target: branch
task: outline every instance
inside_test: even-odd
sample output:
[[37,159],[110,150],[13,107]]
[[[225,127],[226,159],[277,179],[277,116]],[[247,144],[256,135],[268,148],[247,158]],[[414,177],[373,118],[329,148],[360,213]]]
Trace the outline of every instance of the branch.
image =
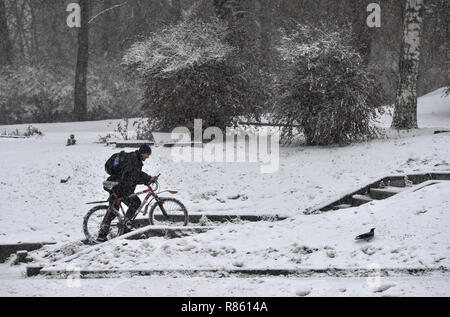
[[123,3],[118,5],[116,5],[110,8],[104,10],[99,13],[89,20],[88,23],[89,24],[95,20],[96,18],[105,13],[108,11],[112,10],[118,7],[120,7],[128,3],[126,2]]

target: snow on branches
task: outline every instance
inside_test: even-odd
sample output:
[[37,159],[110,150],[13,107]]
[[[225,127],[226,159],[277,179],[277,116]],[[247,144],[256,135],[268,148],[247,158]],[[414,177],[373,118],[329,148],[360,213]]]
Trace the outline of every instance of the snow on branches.
[[152,127],[165,131],[169,131],[178,126],[192,127],[194,119],[204,119],[204,126],[215,126],[223,129],[232,124],[234,119],[240,116],[255,117],[259,112],[260,105],[264,103],[265,92],[249,70],[248,63],[242,58],[241,51],[229,43],[226,38],[230,31],[225,25],[215,18],[210,19],[206,22],[197,18],[191,18],[176,25],[152,33],[147,40],[134,44],[123,58],[123,63],[133,75],[137,75],[145,88],[145,95],[143,108],[152,119]]
[[283,30],[280,30],[281,36],[281,42],[277,49],[281,57],[284,61],[294,63],[301,58],[307,58],[313,61],[317,59],[331,50],[336,54],[337,52],[340,58],[352,58],[356,62],[361,62],[361,57],[351,46],[347,44],[351,41],[350,37],[342,32],[333,31],[327,32],[318,28],[314,28],[306,25],[299,25],[296,29],[288,33]]
[[184,21],[174,26],[169,27],[154,33],[145,41],[136,43],[128,50],[123,58],[123,64],[131,69],[136,70],[140,76],[158,76],[163,77],[169,73],[176,72],[190,66],[196,65],[200,66],[212,60],[220,61],[226,58],[234,49],[225,42],[224,38],[227,33],[227,29],[225,25],[217,20],[210,22],[203,22],[199,20],[194,19]]
[[282,130],[282,136],[286,141],[290,141],[296,136],[293,126],[300,127],[299,132],[303,133],[308,145],[346,144],[355,141],[368,139],[377,136],[378,130],[371,123],[375,119],[377,112],[376,108],[381,105],[382,92],[371,71],[363,65],[361,56],[351,47],[349,39],[343,32],[332,32],[301,25],[296,30],[288,34],[282,32],[282,38],[278,50],[285,69],[285,76],[279,80],[278,89],[279,100],[273,111],[276,121],[290,125]]

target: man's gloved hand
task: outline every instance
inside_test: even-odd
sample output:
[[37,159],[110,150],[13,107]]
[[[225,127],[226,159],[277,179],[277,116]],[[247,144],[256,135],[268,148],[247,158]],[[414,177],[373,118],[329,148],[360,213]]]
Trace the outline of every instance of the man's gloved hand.
[[154,183],[158,181],[158,176],[152,176],[149,183],[150,184]]

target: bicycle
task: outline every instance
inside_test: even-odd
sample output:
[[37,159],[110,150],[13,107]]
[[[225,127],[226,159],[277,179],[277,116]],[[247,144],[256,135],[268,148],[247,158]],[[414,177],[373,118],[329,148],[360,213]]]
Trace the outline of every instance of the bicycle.
[[[105,228],[105,222],[112,212],[116,216],[112,221],[107,236],[107,240],[109,240],[122,235],[129,221],[133,221],[142,212],[145,217],[148,214],[149,225],[177,226],[187,226],[189,218],[187,210],[183,203],[174,198],[162,197],[158,195],[167,192],[171,194],[177,194],[177,191],[169,190],[158,192],[160,184],[156,181],[149,185],[147,189],[131,195],[127,198],[130,198],[144,194],[147,194],[132,218],[128,219],[122,205],[122,203],[126,198],[120,197],[113,191],[114,199],[112,205],[101,205],[93,207],[85,216],[83,222],[83,231],[88,242],[96,244],[100,242],[97,241],[98,234],[101,228]],[[115,182],[104,182],[104,186],[108,189],[112,190],[119,183]],[[90,202],[86,204],[89,205],[108,202],[109,201],[101,201],[97,202]],[[150,206],[150,213],[147,212]],[[152,201],[155,201],[152,206]]]

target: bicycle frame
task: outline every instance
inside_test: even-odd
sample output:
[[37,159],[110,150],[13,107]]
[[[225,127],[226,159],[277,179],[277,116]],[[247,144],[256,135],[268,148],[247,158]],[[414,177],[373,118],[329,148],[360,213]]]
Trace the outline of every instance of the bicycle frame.
[[[134,215],[131,219],[131,220],[135,220],[137,216],[142,210],[146,204],[150,205],[150,204],[155,198],[156,202],[159,202],[159,198],[155,191],[151,187],[147,187],[149,188],[145,190],[131,195],[126,198],[121,197],[118,197],[116,193],[112,194],[116,197],[108,210],[108,211],[103,221],[105,221],[110,215],[110,214],[116,205],[118,205],[117,211],[118,210],[119,212],[119,207],[125,220],[126,214],[122,206],[122,201],[123,201],[128,198],[135,197],[143,194],[147,194],[147,195],[143,201],[140,206],[136,211]],[[165,214],[165,210],[164,210],[161,205],[161,209],[164,214]],[[147,211],[146,209],[145,214]]]

